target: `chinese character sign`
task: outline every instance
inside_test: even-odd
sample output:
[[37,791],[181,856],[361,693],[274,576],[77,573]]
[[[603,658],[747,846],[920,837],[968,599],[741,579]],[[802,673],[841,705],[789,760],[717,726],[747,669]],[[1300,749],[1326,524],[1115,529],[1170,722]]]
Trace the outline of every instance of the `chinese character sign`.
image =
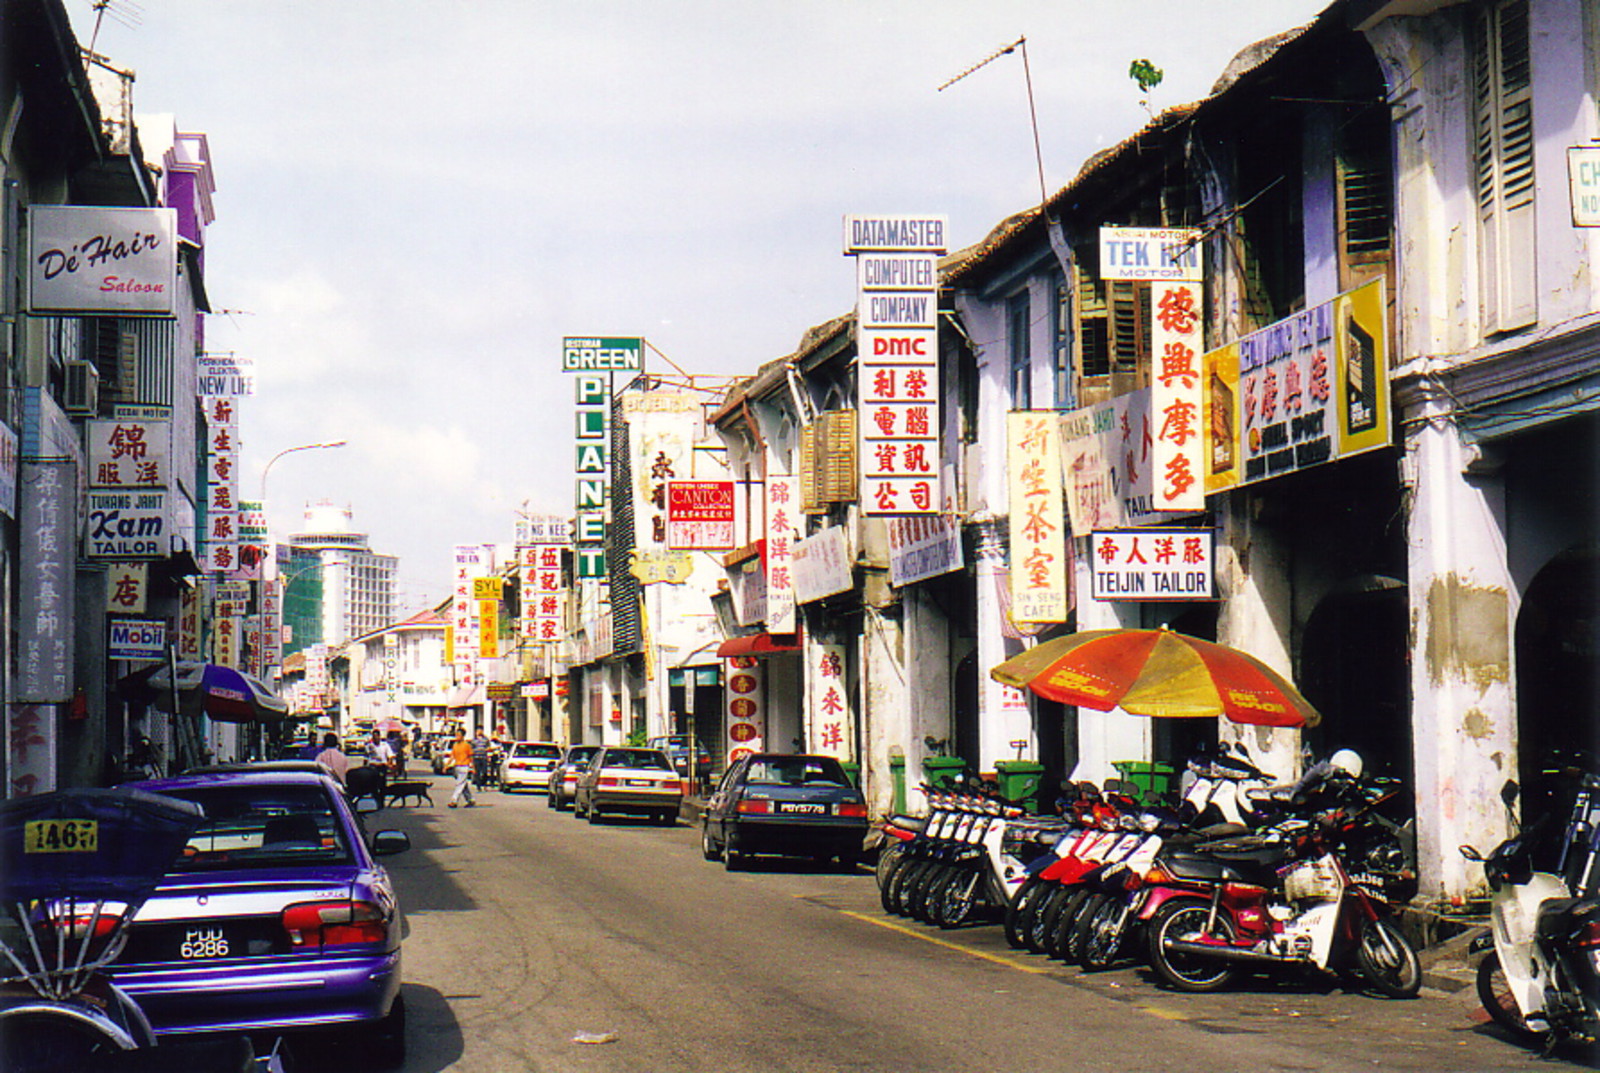
[[807,750],[850,760],[854,752],[854,728],[846,676],[846,646],[837,644],[816,644],[808,646],[806,674],[806,726]]
[[1007,414],[1007,462],[1010,514],[1012,619],[1024,623],[1065,622],[1070,609],[1069,588],[1069,544],[1063,501],[1057,415],[1054,411],[1018,411]]
[[1206,412],[1212,423],[1207,488],[1214,491],[1276,477],[1387,445],[1391,438],[1384,280],[1379,279],[1244,337],[1234,345],[1206,354]]
[[[726,684],[724,695],[726,699],[725,725],[727,736],[727,761],[730,765],[752,753],[762,751],[766,727],[764,705],[763,668],[758,657],[742,656],[725,661],[723,679]],[[686,689],[694,689],[694,668],[686,670]]]
[[800,509],[798,479],[792,475],[768,473],[765,486],[765,546],[767,589],[767,627],[770,632],[787,634],[795,631],[797,602],[793,574],[793,551]]
[[98,420],[87,422],[85,432],[89,458],[88,483],[91,487],[165,489],[170,481],[170,421]]
[[1101,601],[1164,601],[1207,600],[1215,598],[1213,579],[1213,531],[1209,529],[1156,529],[1098,530],[1091,535],[1090,548],[1091,598]]
[[238,495],[240,442],[238,432],[238,411],[234,399],[222,397],[207,397],[204,401],[208,434],[205,477],[206,523],[202,551],[207,572],[233,574],[239,567],[239,506]]
[[1152,284],[1152,361],[1151,412],[1153,435],[1151,466],[1155,509],[1163,511],[1196,511],[1204,509],[1204,431],[1202,370],[1202,284],[1191,282],[1158,282]]
[[943,508],[940,478],[940,393],[938,339],[938,252],[942,252],[946,225],[944,217],[883,217],[847,216],[844,252],[856,257],[858,290],[857,315],[858,443],[862,513],[869,515],[935,514]]
[[71,698],[73,687],[73,643],[77,509],[76,465],[69,462],[23,462],[21,468],[20,511],[20,559],[31,567],[27,580],[19,587],[16,629],[18,670],[13,699],[25,702],[61,702]]
[[563,542],[546,543],[530,543],[518,549],[521,580],[522,637],[527,640],[547,645],[562,641],[567,593],[563,583],[562,562]]
[[458,684],[469,686],[477,684],[477,639],[479,635],[478,603],[473,597],[472,579],[482,574],[485,556],[482,545],[456,545],[454,549],[454,570],[451,605],[451,624],[455,641],[454,661]]

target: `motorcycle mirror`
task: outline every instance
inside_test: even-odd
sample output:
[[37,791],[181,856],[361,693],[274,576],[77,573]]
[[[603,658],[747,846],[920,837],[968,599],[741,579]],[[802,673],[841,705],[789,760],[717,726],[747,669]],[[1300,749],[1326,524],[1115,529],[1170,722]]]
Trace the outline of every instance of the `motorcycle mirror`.
[[1508,780],[1503,786],[1500,795],[1507,808],[1513,807],[1519,795],[1520,789],[1518,783],[1514,780]]
[[1483,859],[1481,853],[1472,846],[1468,845],[1462,845],[1458,848],[1461,855],[1466,859],[1473,862],[1482,863]]

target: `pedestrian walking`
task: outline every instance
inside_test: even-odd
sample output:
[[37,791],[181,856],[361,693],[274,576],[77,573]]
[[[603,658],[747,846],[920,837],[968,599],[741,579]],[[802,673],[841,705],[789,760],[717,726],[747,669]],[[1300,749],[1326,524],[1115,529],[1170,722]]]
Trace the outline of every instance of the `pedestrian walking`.
[[339,747],[339,739],[337,734],[329,732],[323,736],[321,751],[317,753],[314,759],[329,769],[341,786],[345,785],[350,763],[349,759]]
[[382,737],[375,728],[372,733],[368,749],[368,762],[373,765],[384,769],[386,776],[392,772],[394,768],[395,755],[392,745]]
[[474,774],[474,784],[479,788],[483,788],[488,782],[490,743],[484,732],[480,727],[470,746]]
[[465,797],[466,807],[474,807],[475,803],[471,786],[471,781],[474,768],[474,745],[466,740],[463,730],[458,728],[450,748],[450,759],[456,781],[454,790],[447,806],[454,809],[461,798]]

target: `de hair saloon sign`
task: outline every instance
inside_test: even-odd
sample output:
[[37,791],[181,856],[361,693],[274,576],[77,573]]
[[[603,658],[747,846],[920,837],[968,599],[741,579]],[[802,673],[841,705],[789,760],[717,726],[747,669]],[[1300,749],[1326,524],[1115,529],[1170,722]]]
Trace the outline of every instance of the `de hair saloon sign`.
[[170,316],[175,314],[178,239],[175,210],[36,205],[29,208],[29,310],[34,313],[63,313]]

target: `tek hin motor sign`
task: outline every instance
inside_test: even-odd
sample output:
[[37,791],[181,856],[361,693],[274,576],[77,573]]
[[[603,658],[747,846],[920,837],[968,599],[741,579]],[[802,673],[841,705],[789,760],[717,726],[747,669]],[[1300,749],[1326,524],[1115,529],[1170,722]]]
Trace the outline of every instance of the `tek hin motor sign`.
[[1214,600],[1214,532],[1210,529],[1179,528],[1151,529],[1103,530],[1092,532],[1090,544],[1091,598],[1108,602]]
[[1197,282],[1203,279],[1200,251],[1201,232],[1197,229],[1101,227],[1099,244],[1100,258],[1099,277],[1103,280],[1143,281],[1168,280]]
[[33,205],[29,207],[29,310],[34,313],[62,313],[171,316],[175,313],[178,238],[176,210],[167,208],[123,208]]

